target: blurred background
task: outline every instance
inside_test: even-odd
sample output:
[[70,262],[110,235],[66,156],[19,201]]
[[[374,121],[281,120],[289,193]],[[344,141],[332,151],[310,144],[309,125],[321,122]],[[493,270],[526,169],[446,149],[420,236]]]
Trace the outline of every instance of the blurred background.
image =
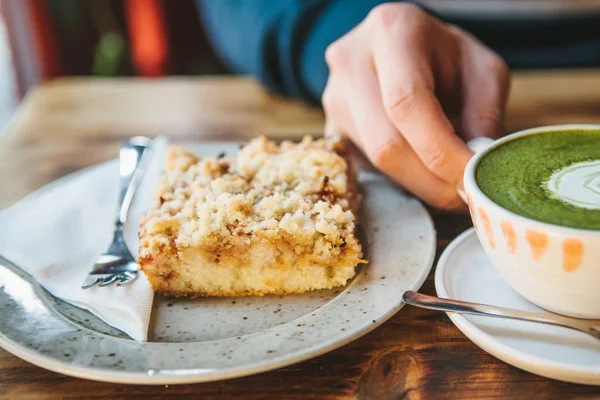
[[203,32],[194,0],[165,1],[161,0],[0,0],[0,131],[4,127],[14,109],[27,90],[45,80],[60,76],[75,76],[80,75],[110,77],[115,76],[133,76],[156,77],[171,75],[194,75],[224,73],[225,69],[215,56]]
[[[0,133],[26,91],[44,81],[61,76],[93,76],[104,77],[127,76],[156,77],[171,75],[198,75],[227,73],[226,68],[218,60],[203,30],[195,0],[0,0]],[[495,20],[505,29],[525,28],[521,18],[554,18],[558,16],[600,14],[600,0],[412,0],[422,3],[442,16],[461,21],[468,26],[470,18]],[[589,31],[594,35],[598,33],[597,21],[593,26],[579,26],[580,36]],[[529,35],[528,41],[537,41],[535,36]],[[505,23],[504,16],[512,25]]]

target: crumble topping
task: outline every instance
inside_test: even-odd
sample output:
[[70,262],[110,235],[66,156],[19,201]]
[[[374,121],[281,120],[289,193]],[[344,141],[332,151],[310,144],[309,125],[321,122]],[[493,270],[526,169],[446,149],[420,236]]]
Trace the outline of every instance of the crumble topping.
[[140,257],[153,257],[167,249],[178,251],[190,247],[199,247],[212,252],[248,245],[258,237],[275,243],[282,240],[293,244],[296,253],[310,252],[325,257],[339,257],[346,250],[360,251],[360,246],[354,235],[355,217],[352,209],[357,201],[353,185],[348,182],[348,164],[336,151],[341,151],[339,143],[323,139],[315,141],[307,136],[300,143],[284,142],[279,145],[260,136],[246,145],[233,158],[225,155],[200,159],[176,146],[169,148],[165,164],[165,174],[160,183],[154,208],[143,218],[140,239]]

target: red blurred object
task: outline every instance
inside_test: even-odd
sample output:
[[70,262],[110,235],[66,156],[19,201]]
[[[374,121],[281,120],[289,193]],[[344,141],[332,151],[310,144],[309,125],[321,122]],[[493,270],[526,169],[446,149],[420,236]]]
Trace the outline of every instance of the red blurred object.
[[8,34],[11,51],[17,77],[17,86],[21,97],[29,88],[47,79],[60,75],[61,67],[58,49],[45,0],[1,0],[0,9],[4,17]]
[[29,0],[29,17],[32,22],[32,31],[36,47],[36,51],[41,62],[40,63],[43,78],[46,79],[60,75],[60,63],[58,55],[58,50],[51,22],[48,17],[48,10],[44,0]]
[[161,0],[125,0],[126,16],[131,44],[131,51],[133,64],[140,75],[151,77],[156,77],[163,76],[168,74],[168,40],[166,36],[166,25],[164,17],[164,7]]

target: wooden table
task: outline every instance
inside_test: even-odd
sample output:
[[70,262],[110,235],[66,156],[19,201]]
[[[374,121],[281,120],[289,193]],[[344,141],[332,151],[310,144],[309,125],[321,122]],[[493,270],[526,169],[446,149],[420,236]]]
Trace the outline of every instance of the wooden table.
[[[512,397],[549,398],[600,398],[600,388],[568,384],[550,380],[513,368],[482,351],[465,337],[450,321],[445,314],[406,307],[381,327],[341,349],[302,363],[259,375],[213,383],[173,386],[134,386],[86,381],[47,371],[23,361],[0,349],[0,398],[73,399],[102,397],[160,399],[182,396],[209,399],[269,398],[276,399],[355,399],[508,398]],[[304,134],[319,135],[324,127],[321,111],[266,94],[252,80],[244,78],[136,80],[105,80],[71,79],[55,81],[39,88],[28,96],[0,141],[0,208],[8,206],[40,186],[75,170],[115,157],[120,140],[133,135],[165,135],[182,144],[208,139],[241,139],[263,134],[278,138],[296,138]],[[554,72],[519,73],[515,76],[508,116],[508,131],[548,124],[575,122],[600,123],[600,71]],[[464,215],[433,212],[438,233],[438,253],[458,234],[470,226],[469,216]],[[425,293],[435,293],[431,275],[422,289]]]

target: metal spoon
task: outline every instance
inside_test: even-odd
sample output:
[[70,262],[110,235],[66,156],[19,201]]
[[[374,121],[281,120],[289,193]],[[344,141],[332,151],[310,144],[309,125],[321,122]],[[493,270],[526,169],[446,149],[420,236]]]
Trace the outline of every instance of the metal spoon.
[[486,305],[482,304],[441,298],[422,294],[409,290],[403,293],[403,301],[408,304],[427,309],[473,315],[493,317],[534,322],[564,327],[582,332],[600,341],[600,330],[577,319],[565,317],[557,315],[547,315],[495,306]]

